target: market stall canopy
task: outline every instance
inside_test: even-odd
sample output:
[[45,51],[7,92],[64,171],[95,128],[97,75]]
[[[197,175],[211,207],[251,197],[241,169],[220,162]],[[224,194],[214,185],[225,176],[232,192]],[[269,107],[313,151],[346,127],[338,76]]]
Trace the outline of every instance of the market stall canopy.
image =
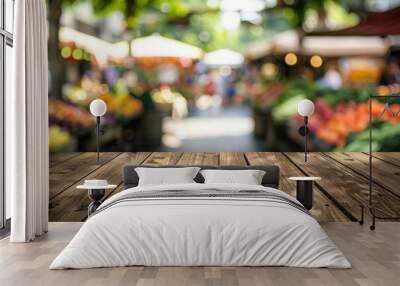
[[71,44],[88,52],[94,56],[98,65],[103,68],[107,65],[109,61],[123,61],[128,56],[129,52],[129,47],[127,42],[110,43],[95,37],[75,30],[67,27],[62,27],[59,32],[60,42],[65,45]]
[[382,12],[374,12],[370,13],[366,16],[365,20],[360,21],[360,23],[352,27],[340,30],[333,31],[315,32],[309,35],[322,35],[331,36],[335,35],[342,36],[379,36],[396,35],[400,35],[400,8],[396,8],[388,11]]
[[203,53],[201,49],[197,47],[175,40],[164,37],[157,34],[145,37],[134,39],[131,44],[131,50],[133,58],[179,58],[197,60],[201,58]]
[[299,37],[297,32],[293,30],[289,30],[284,32],[276,34],[270,39],[252,43],[248,46],[245,52],[245,56],[250,59],[257,59],[265,56],[269,54],[284,54],[290,52],[297,52],[299,48]]
[[308,36],[303,39],[303,45],[302,54],[307,55],[312,55],[317,54],[321,56],[329,57],[352,56],[383,56],[387,53],[388,45],[385,40],[380,37],[369,37],[357,36],[353,37],[337,36]]
[[251,60],[255,60],[256,59],[261,58],[271,53],[272,48],[272,44],[271,40],[264,40],[255,42],[249,44],[245,51],[245,56]]
[[374,36],[359,36],[355,37],[337,36],[307,36],[303,38],[302,47],[300,47],[300,40],[298,34],[293,31],[288,31],[275,36],[269,41],[264,41],[251,44],[246,50],[245,54],[249,59],[254,60],[269,55],[282,55],[291,52],[298,53],[304,55],[312,55],[317,54],[321,56],[331,57],[348,56],[368,55],[375,56],[381,56],[385,55],[389,47],[388,42],[380,37]]
[[225,65],[233,67],[239,67],[243,64],[244,58],[242,54],[228,49],[220,49],[212,52],[210,52],[204,55],[204,59],[203,59],[205,64],[211,67],[225,66]]
[[273,37],[273,40],[272,51],[277,54],[282,53],[282,54],[290,52],[296,52],[299,50],[300,42],[299,37],[297,32],[293,30],[289,30],[278,34]]

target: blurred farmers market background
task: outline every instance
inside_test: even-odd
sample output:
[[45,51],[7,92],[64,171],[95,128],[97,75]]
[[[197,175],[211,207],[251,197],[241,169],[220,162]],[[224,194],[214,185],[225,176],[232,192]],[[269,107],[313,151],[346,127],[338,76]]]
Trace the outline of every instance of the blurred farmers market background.
[[301,151],[303,142],[297,131],[303,120],[297,113],[297,103],[306,97],[315,103],[315,112],[309,120],[311,151],[368,151],[368,99],[374,95],[382,96],[372,101],[373,131],[373,149],[381,151],[400,151],[400,113],[400,101],[396,98],[389,100],[384,96],[400,94],[400,0],[206,0],[48,0],[50,92],[49,97],[50,151],[96,151],[96,121],[89,111],[90,102],[98,97],[107,103],[107,113],[102,119],[101,150],[109,151]]

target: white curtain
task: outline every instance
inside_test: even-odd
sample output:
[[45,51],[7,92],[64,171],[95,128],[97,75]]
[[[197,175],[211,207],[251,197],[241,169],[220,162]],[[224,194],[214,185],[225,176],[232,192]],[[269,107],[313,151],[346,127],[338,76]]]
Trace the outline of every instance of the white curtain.
[[45,0],[15,0],[14,45],[13,95],[6,97],[6,187],[11,189],[11,234],[10,241],[15,242],[26,242],[30,241],[46,232],[48,228],[48,195],[49,191],[48,166],[48,71],[47,48],[47,26]]

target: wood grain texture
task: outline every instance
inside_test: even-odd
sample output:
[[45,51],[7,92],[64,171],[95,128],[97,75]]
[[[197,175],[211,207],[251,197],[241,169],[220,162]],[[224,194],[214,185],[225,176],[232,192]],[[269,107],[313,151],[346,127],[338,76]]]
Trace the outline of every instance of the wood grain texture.
[[[87,216],[87,207],[90,202],[90,200],[87,195],[87,191],[77,189],[75,188],[84,181],[80,180],[64,190],[62,193],[51,201],[50,215],[49,217],[50,221],[83,221]],[[122,171],[124,166],[128,164],[141,164],[151,153],[123,153],[120,154],[112,160],[107,162],[85,177],[85,179],[106,179],[110,184],[114,184],[118,186],[122,184]],[[114,191],[111,189],[107,191],[106,197]]]
[[380,223],[376,231],[370,232],[367,226],[362,227],[355,223],[327,223],[321,225],[329,236],[342,251],[352,264],[352,269],[315,269],[280,267],[145,267],[141,266],[76,270],[48,270],[49,265],[52,261],[67,244],[80,227],[82,223],[50,223],[49,233],[31,243],[9,243],[8,238],[0,241],[0,285],[9,286],[29,285],[34,286],[49,286],[94,285],[98,286],[121,285],[141,286],[145,285],[188,286],[197,285],[206,286],[211,285],[265,286],[298,285],[302,286],[317,285],[352,285],[397,286],[400,269],[400,234],[397,223]]
[[219,153],[205,152],[184,152],[181,157],[177,163],[177,165],[181,166],[184,165],[218,165],[219,163]]
[[153,152],[144,162],[143,164],[148,165],[152,165],[156,166],[163,165],[174,165],[178,162],[182,155],[182,153],[180,152]]
[[70,160],[65,161],[50,168],[50,195],[50,199],[54,198],[55,196],[59,194],[68,187],[77,182],[81,180],[92,172],[99,168],[104,164],[108,162],[113,159],[121,153],[109,152],[101,153],[100,157],[101,160],[98,164],[96,160],[98,154],[91,152],[86,153],[82,153],[75,157]]
[[315,185],[319,186],[324,193],[352,220],[355,221],[360,217],[360,205],[367,201],[367,189],[360,189],[365,183],[364,178],[361,178],[354,173],[348,172],[340,165],[335,165],[335,161],[328,158],[317,153],[310,153],[306,164],[304,161],[304,153],[285,153],[286,156],[295,164],[300,167],[307,176],[317,176],[322,178],[321,180],[315,183]]
[[[373,152],[373,157],[378,158],[394,165],[398,167],[400,167],[400,152]],[[369,154],[367,153],[363,153],[367,155]]]
[[[86,208],[89,202],[86,192],[81,190],[76,190],[76,186],[85,179],[102,178],[119,186],[114,190],[110,190],[105,197],[123,190],[121,175],[123,166],[127,164],[167,165],[250,165],[277,164],[281,170],[281,190],[295,196],[295,182],[288,180],[288,177],[293,176],[313,175],[322,177],[315,189],[315,196],[314,207],[311,212],[319,222],[356,220],[360,215],[359,205],[367,202],[368,186],[365,174],[365,154],[355,153],[341,155],[326,153],[311,153],[309,164],[304,164],[303,153],[276,153],[254,152],[243,153],[239,152],[187,152],[181,153],[167,152],[141,153],[102,153],[102,163],[96,164],[96,153],[62,154],[50,159],[54,164],[50,169],[50,220],[55,221],[83,221],[86,217]],[[394,179],[374,186],[374,201],[376,205],[378,215],[398,216],[400,212],[399,198],[391,192],[396,192]],[[383,176],[387,173],[395,175],[400,173],[400,168],[394,164],[400,153],[376,153],[382,163],[377,169],[377,174],[381,174],[378,180],[384,180]],[[391,187],[390,192],[385,187]]]
[[247,162],[242,152],[220,152],[219,165],[223,166],[224,165],[236,165],[243,166],[247,165]]
[[[380,159],[373,158],[372,168],[373,172],[373,180],[382,187],[386,189],[399,197],[399,204],[400,202],[400,190],[399,186],[400,180],[400,176],[399,167]],[[342,163],[345,167],[350,169],[362,175],[367,179],[369,178],[369,158],[366,154],[362,153],[332,153],[324,153],[328,156]]]
[[[332,202],[334,202],[350,219],[355,220],[360,218],[360,205],[368,202],[368,180],[364,177],[353,171],[347,168],[342,164],[331,158],[320,153],[310,153],[308,162],[304,163],[304,158],[302,153],[285,153],[285,155],[304,171],[309,176],[319,176],[323,179],[316,183]],[[376,186],[377,192],[374,197],[374,202],[379,203],[377,210],[380,214],[384,213],[395,216],[400,207],[393,202],[394,196],[378,186]],[[370,213],[366,212],[367,219],[370,219]]]
[[55,166],[55,165],[70,159],[81,154],[82,153],[76,152],[72,152],[70,153],[51,153],[49,157],[49,166],[51,167]]
[[[296,176],[304,176],[304,174],[281,153],[246,152],[245,155],[250,165],[270,165],[270,164],[279,166],[280,170],[280,184],[279,189],[295,197],[296,195],[296,182],[289,180],[289,177]],[[318,188],[314,188],[314,205],[311,214],[320,222],[327,222],[340,221],[342,222],[349,221],[349,218],[344,215],[342,211],[333,204]]]

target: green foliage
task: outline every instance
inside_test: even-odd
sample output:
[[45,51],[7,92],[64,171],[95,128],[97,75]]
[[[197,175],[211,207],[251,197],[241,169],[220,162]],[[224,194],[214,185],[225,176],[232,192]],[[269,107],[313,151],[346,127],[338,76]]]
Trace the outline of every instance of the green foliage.
[[284,103],[284,104],[277,105],[276,107],[272,109],[272,113],[273,119],[277,122],[282,122],[286,120],[290,117],[297,113],[297,106],[299,102],[300,101],[306,98],[304,94],[293,94],[289,99],[288,97]]
[[[372,151],[382,151],[389,152],[398,151],[400,147],[400,124],[393,125],[387,122],[378,121],[373,123],[372,128]],[[369,130],[366,130],[360,133],[352,133],[346,138],[346,142],[345,147],[337,148],[336,152],[337,151],[346,152],[369,152]]]
[[326,88],[322,87],[317,87],[316,91],[315,91],[317,95],[323,98],[329,105],[333,107],[337,105],[337,103],[342,102],[367,102],[370,96],[376,95],[376,88],[372,85],[364,85],[359,88],[355,89],[349,86],[345,86],[341,88],[337,89]]
[[271,109],[273,109],[285,103],[289,100],[294,97],[300,96],[302,100],[303,99],[308,98],[308,99],[313,100],[316,94],[315,90],[317,85],[313,82],[299,78],[290,81],[282,95],[271,105]]
[[72,5],[82,2],[91,2],[96,16],[103,17],[113,12],[118,11],[124,15],[127,29],[132,30],[133,36],[138,37],[158,33],[195,45],[207,51],[215,50],[223,47],[241,51],[251,42],[267,38],[278,32],[293,28],[299,29],[303,28],[308,14],[320,16],[326,15],[338,21],[352,23],[354,22],[354,15],[350,15],[346,10],[350,7],[348,1],[332,0],[295,0],[292,5],[287,4],[265,9],[261,12],[262,20],[261,24],[254,25],[243,21],[239,29],[231,31],[224,29],[221,24],[219,8],[207,6],[207,1],[189,0],[48,0],[52,1],[62,1],[66,5]]

